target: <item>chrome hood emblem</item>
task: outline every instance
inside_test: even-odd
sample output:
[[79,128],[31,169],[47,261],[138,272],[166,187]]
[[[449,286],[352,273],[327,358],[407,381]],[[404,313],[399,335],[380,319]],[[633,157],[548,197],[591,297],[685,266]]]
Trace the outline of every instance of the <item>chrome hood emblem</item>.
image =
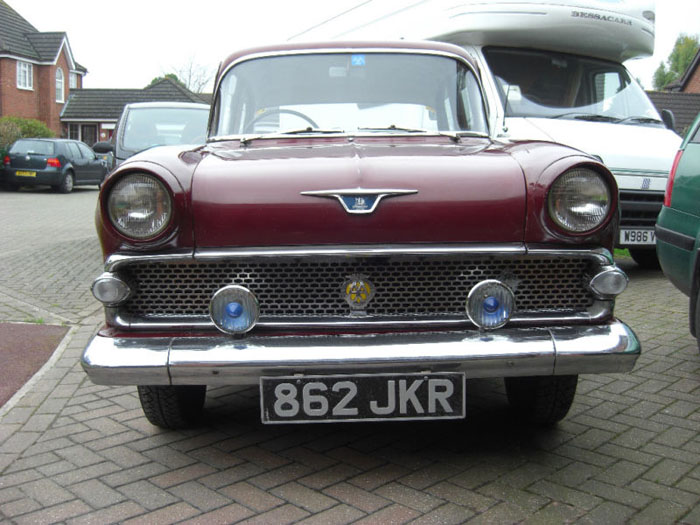
[[374,212],[382,198],[413,194],[418,193],[418,190],[401,189],[374,189],[357,188],[353,189],[322,190],[300,192],[302,195],[320,197],[336,198],[341,204],[347,213],[354,214],[368,214]]

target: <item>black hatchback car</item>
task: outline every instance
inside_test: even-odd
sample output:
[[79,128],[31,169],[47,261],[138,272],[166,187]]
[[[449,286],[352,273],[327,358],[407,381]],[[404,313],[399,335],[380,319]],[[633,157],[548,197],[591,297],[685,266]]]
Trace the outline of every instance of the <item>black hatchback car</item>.
[[92,149],[82,142],[65,139],[21,138],[13,143],[3,161],[4,168],[3,179],[4,186],[11,190],[23,186],[51,185],[57,192],[70,193],[75,185],[100,185],[108,170],[106,162],[98,157]]

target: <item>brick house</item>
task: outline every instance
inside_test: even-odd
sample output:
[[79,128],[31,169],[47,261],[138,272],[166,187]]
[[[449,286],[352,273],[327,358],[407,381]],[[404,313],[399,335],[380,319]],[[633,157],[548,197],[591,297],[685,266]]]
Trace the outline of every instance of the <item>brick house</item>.
[[661,91],[648,91],[647,94],[655,106],[659,113],[664,109],[670,110],[674,114],[676,126],[676,131],[679,135],[683,136],[694,120],[700,111],[700,93]]
[[81,88],[87,70],[75,61],[66,32],[40,32],[6,3],[4,0],[0,0],[0,116],[13,116],[36,119],[43,122],[58,135],[62,134],[60,115],[71,89]]
[[659,111],[663,108],[671,110],[675,116],[677,131],[682,137],[700,112],[700,48],[682,77],[665,87],[663,91],[647,92],[650,98]]
[[682,77],[665,88],[668,91],[700,94],[700,50],[699,48],[694,58]]

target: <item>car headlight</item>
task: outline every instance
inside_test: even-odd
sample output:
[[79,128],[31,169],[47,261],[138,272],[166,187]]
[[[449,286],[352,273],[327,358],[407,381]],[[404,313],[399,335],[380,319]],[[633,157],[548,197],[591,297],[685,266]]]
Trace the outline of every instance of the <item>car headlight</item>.
[[108,215],[111,222],[116,229],[125,236],[138,240],[144,240],[152,238],[163,232],[169,225],[172,215],[172,200],[168,191],[162,182],[152,175],[141,173],[133,173],[125,176],[112,187],[107,200]]
[[605,178],[594,170],[583,168],[577,168],[568,171],[557,178],[551,186],[548,197],[548,208],[550,217],[560,228],[573,233],[584,233],[595,229],[605,221],[609,214],[612,202],[611,190]]

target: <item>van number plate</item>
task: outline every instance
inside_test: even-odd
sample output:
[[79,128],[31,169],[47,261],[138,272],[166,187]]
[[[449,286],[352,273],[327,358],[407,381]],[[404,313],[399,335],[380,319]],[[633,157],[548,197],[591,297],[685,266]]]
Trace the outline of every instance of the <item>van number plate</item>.
[[315,422],[448,419],[456,419],[465,417],[465,377],[463,373],[431,373],[427,374],[380,374],[262,377],[260,381],[261,407],[262,423],[311,423]]
[[620,229],[620,245],[655,245],[655,234],[654,230],[648,229]]

